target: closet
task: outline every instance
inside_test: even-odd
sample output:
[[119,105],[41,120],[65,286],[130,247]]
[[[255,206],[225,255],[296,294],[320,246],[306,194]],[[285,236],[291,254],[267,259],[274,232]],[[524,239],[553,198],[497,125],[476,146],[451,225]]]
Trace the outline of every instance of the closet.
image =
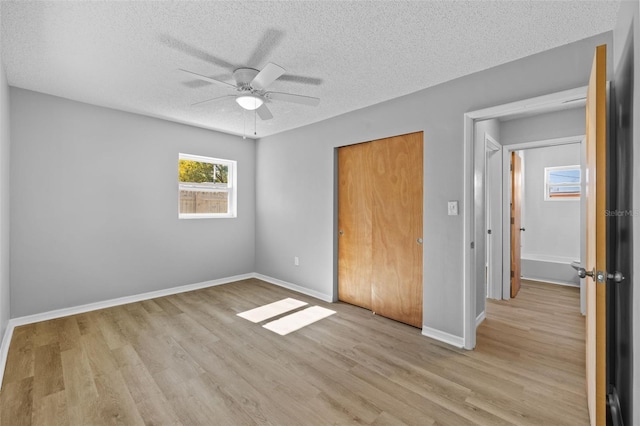
[[423,199],[423,132],[418,132],[339,148],[338,157],[338,292],[339,300],[369,309],[377,314],[418,327],[422,327],[422,277],[423,243],[422,239]]

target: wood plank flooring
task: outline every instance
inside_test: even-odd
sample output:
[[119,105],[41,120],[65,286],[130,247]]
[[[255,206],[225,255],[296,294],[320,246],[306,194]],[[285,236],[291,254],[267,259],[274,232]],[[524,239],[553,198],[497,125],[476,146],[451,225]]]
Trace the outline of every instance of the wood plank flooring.
[[[514,301],[488,302],[488,319],[479,327],[476,351],[459,350],[420,335],[420,330],[373,314],[369,311],[343,303],[328,304],[257,280],[239,282],[19,327],[14,331],[0,398],[0,421],[2,425],[250,425],[257,424],[294,425],[360,424],[379,425],[574,425],[588,424],[584,380],[584,321],[579,312],[578,290],[573,288],[523,281],[521,292]],[[280,336],[235,314],[288,296],[334,310],[338,313],[286,336]]]

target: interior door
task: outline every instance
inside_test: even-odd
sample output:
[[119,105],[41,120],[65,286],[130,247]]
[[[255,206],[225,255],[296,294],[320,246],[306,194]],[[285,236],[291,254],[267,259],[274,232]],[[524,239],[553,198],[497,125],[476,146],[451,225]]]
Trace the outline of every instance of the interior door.
[[422,247],[423,189],[423,133],[419,132],[376,141],[371,144],[373,164],[373,233],[372,310],[377,314],[418,327],[422,327],[422,272],[423,252]]
[[586,176],[587,234],[585,268],[590,275],[586,280],[587,305],[586,320],[586,365],[588,405],[591,425],[606,425],[606,419],[606,214],[606,130],[606,45],[597,46],[588,87],[586,106]]
[[338,294],[339,300],[369,309],[371,309],[372,221],[371,162],[371,143],[365,143],[338,148],[338,227],[339,231],[338,246]]
[[511,298],[515,298],[520,289],[521,281],[521,208],[522,186],[522,178],[521,173],[522,165],[521,158],[514,150],[511,160],[511,183],[512,181],[511,207]]

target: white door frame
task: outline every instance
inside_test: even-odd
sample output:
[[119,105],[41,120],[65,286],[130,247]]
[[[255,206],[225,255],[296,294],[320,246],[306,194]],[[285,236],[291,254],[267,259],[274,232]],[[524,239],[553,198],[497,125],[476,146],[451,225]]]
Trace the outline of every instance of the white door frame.
[[[494,224],[492,222],[493,215],[492,212],[494,208],[493,201],[497,195],[498,199],[502,199],[502,188],[498,188],[498,194],[492,193],[497,189],[492,189],[491,182],[493,174],[498,172],[491,167],[490,161],[491,155],[499,155],[503,147],[492,136],[485,132],[485,185],[482,186],[485,188],[485,222],[492,224],[493,231],[491,236],[486,236],[486,247],[487,283],[486,296],[490,298],[497,299],[502,298],[502,292],[501,279],[496,283],[496,271],[493,253],[494,244],[498,243],[493,236],[500,236],[502,232],[495,232],[501,226],[501,220]],[[500,260],[499,264],[502,264],[502,260]],[[498,242],[502,244],[502,241]]]
[[[523,113],[532,112],[538,113],[560,109],[566,104],[576,102],[583,102],[586,95],[586,86],[560,92],[469,112],[464,114],[464,201],[466,208],[463,209],[464,220],[463,257],[464,274],[463,293],[463,330],[464,348],[470,350],[474,348],[476,343],[476,314],[475,310],[476,296],[476,278],[474,274],[476,262],[474,246],[474,223],[475,219],[474,198],[474,172],[475,168],[474,159],[474,129],[476,121],[485,120]],[[478,260],[484,263],[485,259]]]

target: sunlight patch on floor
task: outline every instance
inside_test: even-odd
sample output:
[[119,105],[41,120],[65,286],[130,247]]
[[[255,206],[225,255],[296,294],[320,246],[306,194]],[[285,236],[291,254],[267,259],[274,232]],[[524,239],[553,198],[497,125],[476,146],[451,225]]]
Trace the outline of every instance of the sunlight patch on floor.
[[305,302],[291,298],[287,298],[237,314],[239,316],[255,323],[258,323],[293,310],[308,304]]
[[332,315],[336,313],[335,311],[318,306],[313,306],[286,316],[274,321],[267,323],[263,327],[281,335],[285,335]]
[[[309,325],[336,313],[335,311],[318,306],[313,306],[285,316],[276,320],[264,324],[263,327],[283,336]],[[308,303],[291,298],[287,298],[237,314],[237,315],[254,323],[259,323],[297,309],[308,304]]]

